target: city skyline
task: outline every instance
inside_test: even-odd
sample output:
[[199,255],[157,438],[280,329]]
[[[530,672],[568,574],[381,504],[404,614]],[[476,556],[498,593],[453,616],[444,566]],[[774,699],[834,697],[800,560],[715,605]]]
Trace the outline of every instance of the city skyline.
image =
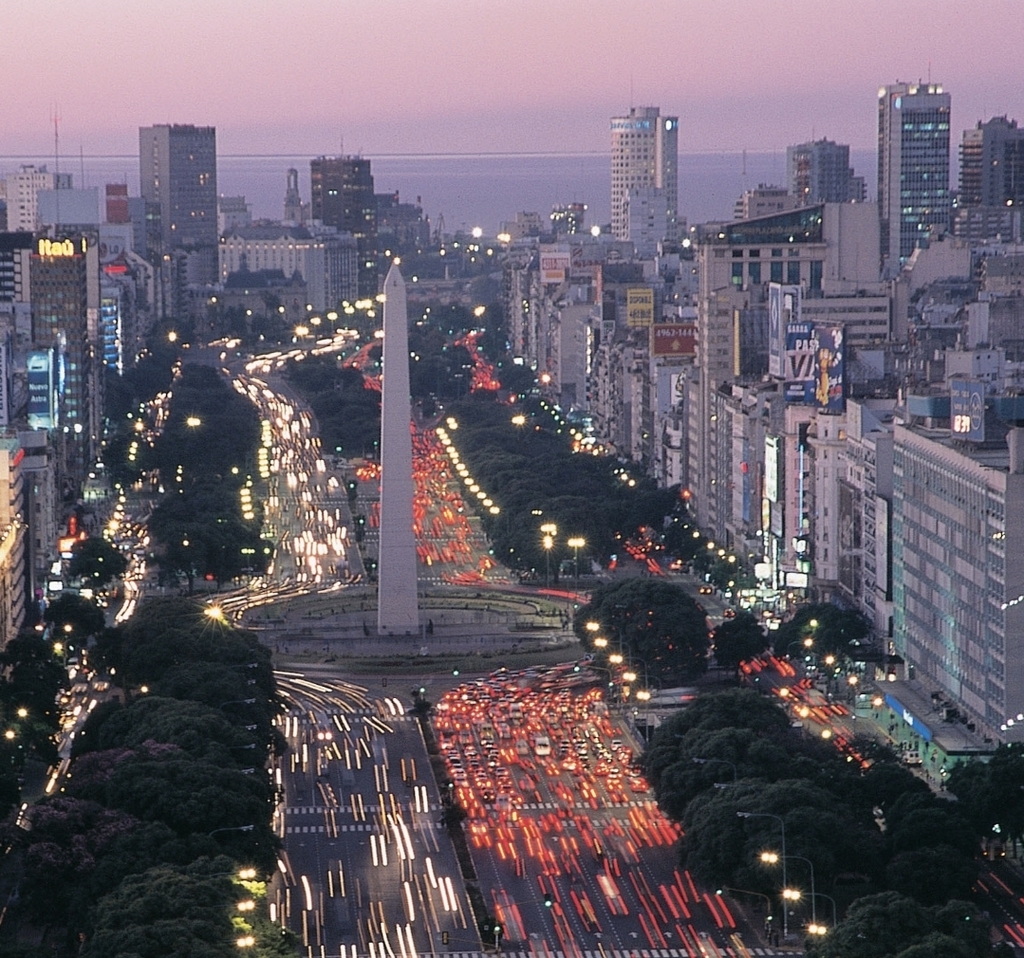
[[[986,2],[983,16],[962,17],[963,6],[907,2],[895,18],[886,0],[766,2],[726,1],[716,4],[642,2],[631,6],[625,32],[620,7],[607,0],[477,4],[381,0],[367,17],[357,3],[305,0],[285,6],[224,0],[210,6],[186,0],[170,9],[147,3],[129,17],[109,0],[88,0],[72,7],[47,0],[36,6],[4,12],[5,32],[25,41],[9,44],[2,75],[6,98],[0,116],[0,155],[45,155],[53,148],[53,116],[60,117],[62,154],[127,154],[133,152],[138,127],[160,122],[217,126],[219,153],[383,154],[593,151],[609,148],[609,120],[632,106],[654,105],[680,120],[680,152],[770,150],[824,136],[862,150],[874,146],[876,90],[897,81],[932,80],[953,95],[953,135],[993,116],[1018,113],[1019,79],[1004,69],[1024,28],[1024,7],[1012,0]],[[321,52],[325,37],[338,37],[337,47]],[[101,55],[114,44],[119,55]]]

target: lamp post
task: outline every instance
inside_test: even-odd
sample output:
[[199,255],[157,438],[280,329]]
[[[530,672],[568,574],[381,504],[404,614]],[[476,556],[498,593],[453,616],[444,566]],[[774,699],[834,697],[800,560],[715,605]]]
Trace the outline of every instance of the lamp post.
[[554,523],[545,523],[540,526],[540,530],[543,535],[542,540],[542,545],[545,551],[546,557],[546,587],[550,587],[550,554],[554,544],[554,537],[557,533],[557,525]]
[[[737,816],[745,819],[752,817],[767,817],[772,818],[778,821],[780,825],[782,840],[782,846],[783,892],[787,891],[786,852],[785,825],[784,820],[781,816],[770,813],[757,813],[745,811],[737,811]],[[783,936],[784,940],[788,939],[788,905],[784,896],[783,905]]]
[[581,537],[570,537],[567,541],[567,545],[574,549],[574,562],[575,584],[577,591],[579,587],[579,568],[578,561],[579,549],[586,547],[586,540]]
[[[813,864],[810,859],[803,856],[795,855],[787,855],[783,852],[782,858],[784,869],[786,859],[797,859],[805,862],[808,866],[810,871],[811,887],[812,911],[812,927],[817,928],[816,909],[816,896],[814,872]],[[762,862],[769,864],[775,864],[780,856],[772,852],[763,852],[760,857]],[[788,889],[784,888],[784,894]],[[817,934],[816,930],[811,933]],[[785,886],[785,877],[783,881]]]

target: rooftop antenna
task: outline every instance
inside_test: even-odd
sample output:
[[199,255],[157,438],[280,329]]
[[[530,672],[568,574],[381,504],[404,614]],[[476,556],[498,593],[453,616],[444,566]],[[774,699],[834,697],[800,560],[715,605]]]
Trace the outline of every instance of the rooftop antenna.
[[54,163],[55,167],[54,176],[55,204],[56,208],[55,225],[59,226],[61,221],[60,214],[60,196],[59,192],[60,187],[59,164],[59,123],[60,119],[59,106],[55,103],[53,106],[51,117],[54,129]]
[[82,189],[86,188],[84,165],[84,152],[82,143],[80,141],[80,173],[81,187]]
[[632,114],[635,106],[634,99],[634,93],[633,76],[631,72],[630,79],[630,95],[629,99],[630,103],[630,110]]

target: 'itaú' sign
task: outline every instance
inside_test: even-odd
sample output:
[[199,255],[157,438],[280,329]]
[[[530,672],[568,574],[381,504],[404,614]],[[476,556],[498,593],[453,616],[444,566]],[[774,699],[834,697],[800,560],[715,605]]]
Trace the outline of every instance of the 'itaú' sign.
[[[59,240],[52,240],[45,237],[38,240],[37,249],[38,255],[43,256],[68,257],[76,255],[79,251],[73,241],[69,239]],[[87,249],[87,241],[83,236],[80,241],[81,247],[80,252],[84,254]]]

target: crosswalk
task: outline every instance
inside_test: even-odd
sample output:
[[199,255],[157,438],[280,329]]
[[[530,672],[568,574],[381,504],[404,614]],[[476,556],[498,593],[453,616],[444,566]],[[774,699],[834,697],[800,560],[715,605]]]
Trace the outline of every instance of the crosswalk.
[[[582,950],[573,955],[567,955],[563,951],[543,950],[549,958],[620,958],[689,958],[689,953],[682,949],[635,949],[623,950],[606,948],[601,951]],[[772,948],[745,947],[746,954],[757,956],[785,955],[789,958],[800,958],[802,952],[793,950],[779,951]],[[433,958],[494,958],[494,954],[470,951],[441,951]],[[504,951],[501,958],[536,958],[536,955],[521,951]],[[728,948],[728,954],[734,954],[733,948]],[[417,958],[432,958],[424,955]]]
[[[379,832],[381,827],[376,823],[356,823],[340,824],[328,827],[325,823],[311,825],[291,825],[285,827],[284,834],[288,835],[309,834],[328,834],[361,832],[359,833]],[[439,829],[444,828],[440,822],[427,823],[427,827]]]

